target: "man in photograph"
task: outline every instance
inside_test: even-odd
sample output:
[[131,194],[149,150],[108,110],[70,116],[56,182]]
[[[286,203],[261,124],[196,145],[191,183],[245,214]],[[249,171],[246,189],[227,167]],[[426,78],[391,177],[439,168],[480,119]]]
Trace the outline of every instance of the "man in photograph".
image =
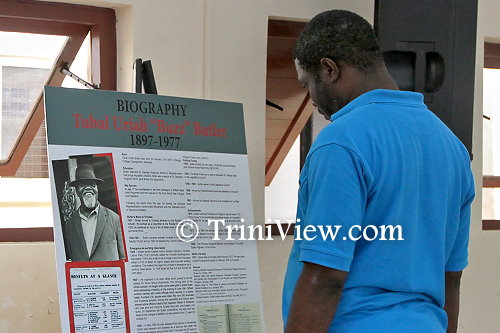
[[67,259],[74,262],[81,261],[112,261],[125,259],[125,254],[121,227],[120,218],[116,213],[100,204],[98,200],[98,196],[99,190],[98,185],[104,181],[96,177],[92,166],[88,164],[81,164],[76,171],[76,179],[69,184],[75,187],[76,193],[80,200],[80,206],[73,214],[67,222],[64,228],[64,233],[66,245],[66,252]]

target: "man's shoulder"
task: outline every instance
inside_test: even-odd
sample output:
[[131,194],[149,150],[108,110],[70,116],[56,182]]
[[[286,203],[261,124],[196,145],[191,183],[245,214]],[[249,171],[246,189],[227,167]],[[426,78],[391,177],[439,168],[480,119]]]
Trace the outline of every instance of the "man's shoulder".
[[77,208],[64,223],[64,229],[67,234],[68,232],[70,236],[71,235],[80,227],[77,226],[81,225],[81,222],[80,217]]
[[322,129],[314,141],[309,152],[311,153],[322,147],[332,145],[332,144],[344,147],[354,151],[359,154],[357,147],[360,140],[360,136],[366,136],[367,133],[364,128],[363,122],[356,121],[351,115],[346,115],[326,126]]
[[375,104],[358,106],[346,114],[336,119],[322,129],[315,140],[320,145],[334,143],[344,144],[346,139],[351,139],[356,137],[359,135],[365,135],[372,132],[373,127],[377,125],[378,122],[383,123],[384,121],[380,116],[379,110],[385,107]]
[[102,213],[106,215],[112,219],[115,220],[119,220],[119,216],[117,213],[110,209],[106,207],[101,204],[100,205],[100,213]]
[[80,217],[79,213],[79,209],[76,209],[70,216],[68,220],[67,219],[66,224],[71,223],[75,223],[73,222],[79,221]]

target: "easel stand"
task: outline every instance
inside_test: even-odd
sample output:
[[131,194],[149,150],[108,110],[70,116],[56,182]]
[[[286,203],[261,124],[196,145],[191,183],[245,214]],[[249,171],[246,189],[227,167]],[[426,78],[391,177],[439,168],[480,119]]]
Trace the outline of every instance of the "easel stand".
[[[144,94],[158,94],[157,90],[151,61],[149,60],[143,62],[141,58],[136,58],[134,65],[134,93],[142,93],[142,89],[144,85]],[[75,74],[70,71],[68,63],[64,63],[60,70],[61,73],[70,77],[86,87],[90,89],[100,89],[99,85],[96,85],[86,81],[79,77]]]
[[137,58],[134,65],[135,75],[135,82],[134,80],[135,85],[134,89],[135,93],[142,93],[142,88],[144,85],[144,94],[158,94],[155,82],[152,65],[150,60],[145,61],[143,62],[141,58]]

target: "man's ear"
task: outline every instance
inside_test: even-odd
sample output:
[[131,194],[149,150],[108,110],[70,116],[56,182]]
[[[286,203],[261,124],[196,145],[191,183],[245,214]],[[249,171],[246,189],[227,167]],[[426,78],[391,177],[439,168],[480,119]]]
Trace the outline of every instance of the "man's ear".
[[336,62],[329,58],[324,57],[320,61],[323,70],[328,76],[330,80],[332,83],[338,80],[340,76],[340,69]]

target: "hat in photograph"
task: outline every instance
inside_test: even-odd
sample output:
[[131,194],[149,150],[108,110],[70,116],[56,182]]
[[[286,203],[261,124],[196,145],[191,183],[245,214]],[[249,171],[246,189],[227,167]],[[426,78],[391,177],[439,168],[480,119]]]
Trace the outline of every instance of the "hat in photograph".
[[96,182],[97,183],[101,183],[104,181],[101,179],[96,177],[92,166],[88,164],[82,164],[77,167],[76,172],[75,180],[69,183],[70,186],[75,186],[77,185],[79,181],[88,180],[92,180]]

